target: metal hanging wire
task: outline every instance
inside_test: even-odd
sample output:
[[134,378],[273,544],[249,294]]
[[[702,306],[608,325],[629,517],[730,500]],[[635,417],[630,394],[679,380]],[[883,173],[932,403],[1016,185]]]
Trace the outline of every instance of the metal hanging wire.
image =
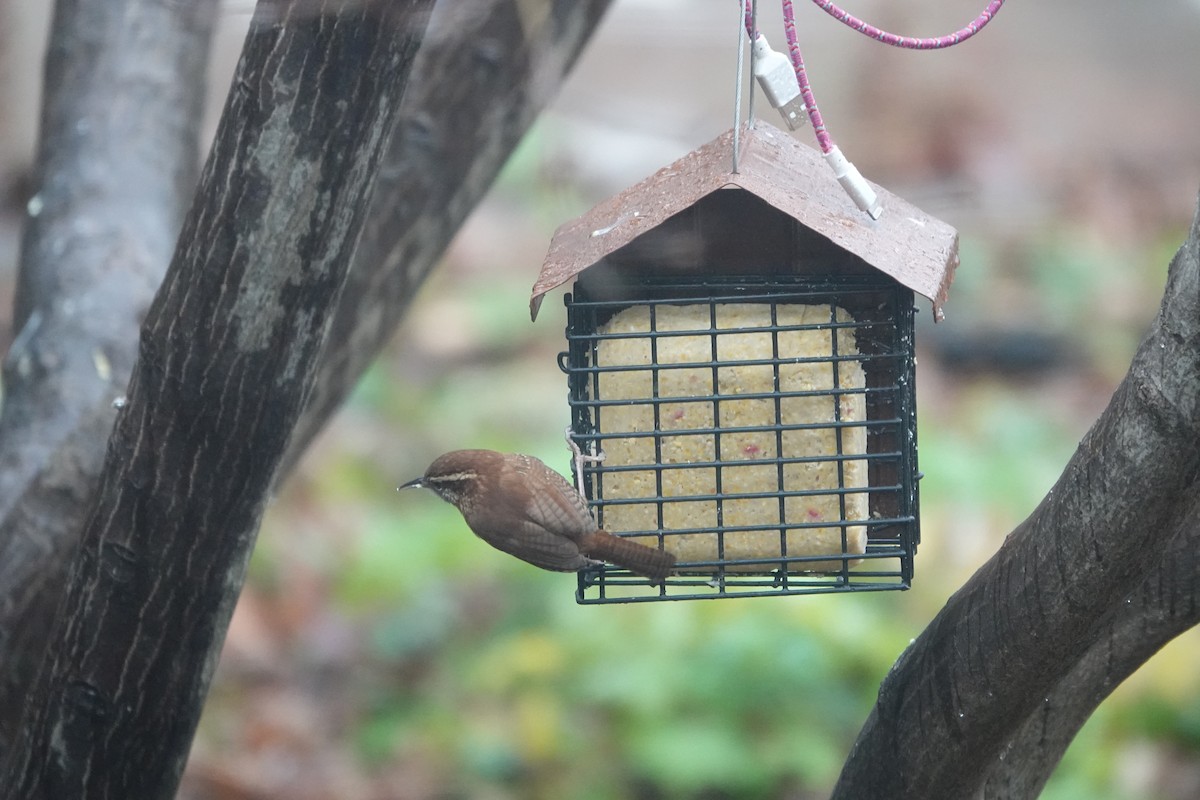
[[[745,80],[745,49],[748,41],[753,41],[753,37],[746,38],[745,32],[756,30],[757,14],[757,0],[745,0],[745,5],[739,0],[736,30],[738,39],[738,44],[736,52],[737,60],[735,73],[734,112],[731,163],[731,172],[735,174],[739,172],[740,139],[743,84]],[[757,54],[755,48],[750,47],[751,66],[748,91],[747,117],[749,125],[753,125],[755,91],[753,79]]]

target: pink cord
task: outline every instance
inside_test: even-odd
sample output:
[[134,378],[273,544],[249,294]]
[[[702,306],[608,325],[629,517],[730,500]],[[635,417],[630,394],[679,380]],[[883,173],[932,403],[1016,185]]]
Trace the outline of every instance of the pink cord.
[[794,19],[794,10],[792,0],[782,0],[785,33],[791,58],[795,71],[798,84],[818,143],[823,153],[828,153],[836,146],[825,127],[808,80],[803,57],[799,48]]
[[978,17],[965,27],[949,35],[936,38],[917,38],[900,36],[879,29],[851,15],[829,0],[812,0],[816,5],[844,24],[870,37],[889,45],[905,48],[922,50],[937,49],[952,46],[967,40],[984,28],[991,20],[1003,4],[1005,0],[992,0]]
[[[918,50],[940,49],[958,44],[972,37],[990,22],[1006,0],[991,0],[981,14],[967,26],[947,36],[922,39],[900,36],[878,29],[844,11],[830,0],[812,0],[816,5],[841,22],[863,34],[889,45]],[[818,143],[823,153],[829,153],[835,145],[824,124],[808,81],[805,66],[796,35],[793,0],[782,0],[785,33],[798,84]],[[753,42],[757,35],[751,20],[752,0],[745,0],[747,33]]]

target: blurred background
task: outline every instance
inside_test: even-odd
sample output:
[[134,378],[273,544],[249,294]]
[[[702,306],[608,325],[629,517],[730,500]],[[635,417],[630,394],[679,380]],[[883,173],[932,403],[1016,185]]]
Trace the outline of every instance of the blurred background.
[[[853,33],[807,3],[797,3],[798,30],[818,101],[833,137],[866,176],[959,228],[963,255],[943,324],[931,325],[928,303],[920,302],[919,379],[922,543],[913,590],[905,593],[592,607],[574,605],[574,576],[544,573],[492,550],[473,537],[452,508],[428,494],[394,492],[443,451],[471,446],[532,453],[565,472],[566,384],[556,365],[564,321],[557,294],[531,325],[528,294],[554,228],[723,132],[732,124],[738,5],[730,0],[617,0],[569,81],[457,238],[392,343],[280,493],[268,513],[189,764],[181,798],[208,799],[637,798],[819,798],[827,795],[885,673],[910,640],[1041,499],[1114,390],[1159,303],[1168,261],[1184,237],[1200,186],[1200,1],[1162,0],[1152,5],[1104,0],[1009,3],[978,38],[948,51],[916,52],[891,49]],[[1171,644],[1105,702],[1075,742],[1044,794],[1048,799],[1171,800],[1200,797],[1200,636],[1195,630]],[[36,138],[37,100],[47,13],[43,0],[3,0],[0,23],[0,327],[7,333],[19,227]],[[915,36],[942,36],[975,17],[985,0],[854,0],[848,10],[887,30]],[[214,125],[251,12],[249,0],[229,0],[214,50],[209,129]],[[785,49],[777,3],[761,0],[759,21],[777,50]],[[779,125],[775,112],[758,101],[760,117]],[[808,126],[794,134],[812,145]]]

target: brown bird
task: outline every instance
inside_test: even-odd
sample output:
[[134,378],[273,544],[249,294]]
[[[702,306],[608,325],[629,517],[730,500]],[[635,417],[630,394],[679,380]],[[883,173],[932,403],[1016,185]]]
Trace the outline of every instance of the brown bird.
[[670,574],[676,560],[673,554],[599,530],[582,496],[563,477],[536,458],[519,454],[504,454],[487,450],[458,450],[441,455],[429,466],[424,475],[397,488],[426,487],[459,509],[472,532],[494,547],[541,568],[556,571],[576,571],[604,560],[660,583]]

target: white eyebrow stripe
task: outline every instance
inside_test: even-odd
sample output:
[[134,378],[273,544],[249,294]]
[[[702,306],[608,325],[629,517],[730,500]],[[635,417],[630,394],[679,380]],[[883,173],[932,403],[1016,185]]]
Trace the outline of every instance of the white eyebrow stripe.
[[433,482],[455,482],[473,480],[477,478],[477,473],[469,471],[460,472],[445,475],[431,476],[424,479]]

